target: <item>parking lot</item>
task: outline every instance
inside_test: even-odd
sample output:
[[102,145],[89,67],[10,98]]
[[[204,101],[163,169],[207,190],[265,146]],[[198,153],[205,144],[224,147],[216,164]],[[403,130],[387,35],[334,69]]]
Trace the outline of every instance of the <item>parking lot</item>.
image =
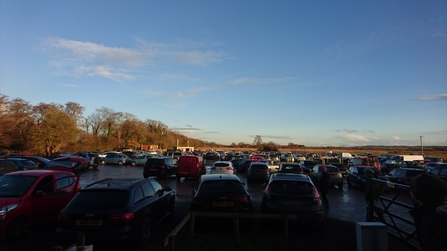
[[[328,196],[330,207],[327,212],[328,217],[354,222],[359,221],[366,221],[366,214],[364,196],[364,191],[354,187],[349,187],[345,184],[342,189],[331,188]],[[176,212],[174,217],[170,218],[160,226],[153,233],[153,241],[160,241],[168,235],[189,211],[189,204],[191,199],[192,189],[189,184],[196,182],[196,179],[185,179],[177,180],[173,175],[168,179],[160,179],[159,181],[162,185],[171,187],[176,193]],[[81,188],[95,181],[108,178],[130,178],[139,177],[143,178],[143,168],[140,166],[133,166],[127,165],[123,166],[115,165],[100,165],[98,169],[91,168],[80,173]],[[2,244],[5,249],[1,250],[36,250],[36,244],[41,247],[43,251],[58,245],[54,240],[51,226],[41,226],[33,229],[33,234],[23,242],[12,244]],[[245,184],[252,199],[255,212],[259,212],[261,199],[263,194],[263,186],[259,183]],[[238,173],[238,175],[243,182],[247,182],[245,173]]]

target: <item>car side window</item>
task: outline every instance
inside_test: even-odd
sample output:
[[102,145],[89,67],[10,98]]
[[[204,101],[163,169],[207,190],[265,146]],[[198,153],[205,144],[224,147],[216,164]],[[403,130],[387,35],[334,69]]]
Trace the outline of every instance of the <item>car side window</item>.
[[133,200],[135,204],[143,200],[144,198],[144,194],[141,186],[140,186],[135,189],[134,198],[134,200]]
[[143,182],[142,187],[144,194],[145,197],[149,197],[154,196],[155,192],[154,194],[154,189],[152,187],[149,183],[144,183]]
[[150,182],[156,194],[163,190],[162,186],[157,182],[153,180],[150,180]]
[[61,189],[69,186],[73,184],[74,182],[74,178],[68,174],[56,174],[57,184],[57,189]]
[[51,176],[47,176],[38,182],[33,192],[42,191],[42,195],[49,195],[53,194],[54,190],[54,186],[53,177]]

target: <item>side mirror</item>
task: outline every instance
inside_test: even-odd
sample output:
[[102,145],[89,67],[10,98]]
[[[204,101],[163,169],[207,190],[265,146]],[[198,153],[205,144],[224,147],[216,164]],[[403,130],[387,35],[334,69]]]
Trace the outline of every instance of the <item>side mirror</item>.
[[35,194],[35,197],[39,197],[38,198],[43,196],[43,191],[42,190],[38,190]]

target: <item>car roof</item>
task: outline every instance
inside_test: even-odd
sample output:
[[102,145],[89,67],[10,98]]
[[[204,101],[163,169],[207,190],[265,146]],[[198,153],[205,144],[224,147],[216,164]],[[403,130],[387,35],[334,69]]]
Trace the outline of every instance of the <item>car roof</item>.
[[235,175],[231,174],[205,174],[207,175],[202,175],[201,178],[202,182],[207,181],[224,180],[229,180],[240,181],[239,177]]
[[272,181],[296,181],[311,182],[310,177],[304,174],[290,173],[275,173],[271,175],[270,183]]
[[131,187],[144,181],[148,180],[149,179],[137,178],[119,178],[115,179],[113,178],[109,178],[92,183],[86,186],[83,190],[102,189],[116,189],[127,190]]
[[21,171],[17,171],[5,174],[6,175],[13,175],[18,176],[16,175],[31,176],[39,176],[50,173],[60,173],[73,174],[73,172],[72,171],[56,170],[48,169],[44,170],[40,169],[42,170],[33,170]]

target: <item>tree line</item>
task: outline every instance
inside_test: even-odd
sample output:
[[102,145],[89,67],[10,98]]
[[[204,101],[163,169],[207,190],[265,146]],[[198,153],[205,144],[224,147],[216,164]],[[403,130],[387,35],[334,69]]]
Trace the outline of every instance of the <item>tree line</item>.
[[170,130],[167,125],[159,121],[150,119],[141,120],[131,113],[118,111],[106,107],[96,108],[94,113],[87,115],[83,114],[86,108],[75,102],[68,102],[64,104],[46,103],[41,102],[36,105],[32,105],[28,102],[20,98],[12,98],[0,92],[0,150],[6,150],[12,152],[30,153],[44,156],[48,156],[55,152],[66,151],[74,152],[79,150],[92,151],[101,151],[119,149],[141,149],[141,145],[150,145],[158,149],[164,149],[173,148],[178,145],[184,147],[187,143],[196,148],[208,148],[213,149],[221,147],[240,148],[249,148],[254,147],[261,151],[277,151],[280,147],[297,148],[302,146],[291,143],[285,146],[281,146],[273,142],[263,143],[261,137],[257,134],[252,144],[242,142],[225,145],[214,142],[209,142],[188,137],[175,131]]
[[205,147],[205,141],[189,138],[177,132],[169,130],[168,126],[159,121],[149,119],[142,121],[132,114],[104,107],[96,109],[94,113],[89,115],[84,114],[85,108],[76,102],[68,102],[64,105],[52,103],[40,103],[35,106],[20,98],[12,99],[8,96],[0,93],[0,148],[12,152],[22,152],[48,156],[55,152],[64,151],[72,152],[81,150],[92,151],[99,151],[130,148],[135,149],[140,149],[142,145],[152,145],[159,149],[177,146],[177,142],[181,145],[185,145],[189,141],[190,146]]

